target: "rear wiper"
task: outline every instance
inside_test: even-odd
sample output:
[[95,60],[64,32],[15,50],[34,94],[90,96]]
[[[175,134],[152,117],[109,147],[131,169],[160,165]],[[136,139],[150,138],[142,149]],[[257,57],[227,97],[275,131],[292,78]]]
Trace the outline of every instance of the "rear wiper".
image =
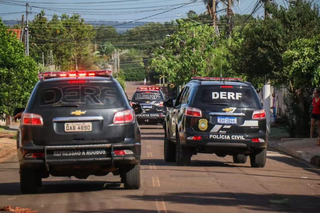
[[53,107],[79,107],[79,105],[77,104],[54,104]]
[[211,103],[208,105],[216,105],[229,106],[229,104],[227,103]]

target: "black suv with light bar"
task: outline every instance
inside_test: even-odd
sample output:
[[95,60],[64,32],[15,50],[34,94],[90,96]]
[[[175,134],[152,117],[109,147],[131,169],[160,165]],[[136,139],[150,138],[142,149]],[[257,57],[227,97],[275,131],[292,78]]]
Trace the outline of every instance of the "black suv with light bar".
[[25,109],[21,109],[22,115],[17,137],[17,146],[20,169],[20,188],[22,193],[35,193],[43,178],[51,176],[74,176],[80,179],[85,179],[90,175],[103,176],[111,172],[115,175],[120,175],[125,188],[132,189],[138,189],[140,185],[141,134],[135,115],[142,112],[142,108],[138,105],[131,106],[124,91],[117,80],[111,75],[111,71],[78,71],[74,72],[48,72],[40,74],[40,81],[36,84]]
[[223,157],[227,155],[233,156],[234,163],[246,163],[248,155],[252,167],[264,167],[266,162],[267,141],[268,141],[266,125],[266,114],[254,87],[249,83],[236,78],[223,78],[195,77],[187,84],[186,84],[173,105],[173,99],[168,100],[163,104],[168,107],[172,107],[168,112],[165,121],[164,157],[167,162],[175,162],[179,165],[189,165],[192,155],[199,153],[214,153],[218,156]]
[[166,110],[163,104],[165,97],[163,93],[160,88],[161,87],[151,86],[140,86],[142,87],[138,87],[132,98],[132,102],[140,104],[143,109],[142,113],[137,115],[138,122],[141,124],[152,124],[163,123],[166,114]]

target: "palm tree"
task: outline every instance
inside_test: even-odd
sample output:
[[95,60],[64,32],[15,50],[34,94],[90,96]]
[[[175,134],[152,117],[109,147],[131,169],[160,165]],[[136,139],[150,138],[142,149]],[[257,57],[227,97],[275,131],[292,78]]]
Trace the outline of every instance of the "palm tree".
[[[208,12],[213,20],[214,16],[215,13],[216,15],[216,10],[215,8],[215,11],[214,12],[212,8],[213,4],[213,1],[211,0],[203,0],[203,1],[207,8]],[[228,5],[228,0],[216,0],[215,3],[216,5],[215,6],[216,9],[217,7],[219,3],[220,3],[225,6],[227,7]],[[235,2],[239,2],[241,0],[231,0],[231,6],[233,6]]]

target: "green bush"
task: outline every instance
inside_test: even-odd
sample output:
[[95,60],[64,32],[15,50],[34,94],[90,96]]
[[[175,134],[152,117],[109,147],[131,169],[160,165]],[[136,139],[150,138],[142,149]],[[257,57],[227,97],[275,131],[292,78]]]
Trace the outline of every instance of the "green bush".
[[116,78],[124,90],[125,90],[126,85],[125,80],[121,77],[120,76]]

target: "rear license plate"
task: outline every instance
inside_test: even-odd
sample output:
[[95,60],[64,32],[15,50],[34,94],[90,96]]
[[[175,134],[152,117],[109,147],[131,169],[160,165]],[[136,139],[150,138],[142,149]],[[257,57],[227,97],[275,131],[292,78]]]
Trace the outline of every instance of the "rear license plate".
[[143,105],[142,107],[146,109],[148,109],[152,108],[152,105]]
[[53,157],[62,157],[79,156],[105,156],[107,155],[107,151],[103,149],[94,149],[90,150],[91,149],[87,150],[54,150],[52,154]]
[[235,117],[230,117],[218,116],[217,119],[217,123],[220,124],[237,124],[237,118]]
[[92,123],[90,122],[85,122],[83,123],[66,123],[64,124],[64,128],[65,132],[87,132],[92,131]]

